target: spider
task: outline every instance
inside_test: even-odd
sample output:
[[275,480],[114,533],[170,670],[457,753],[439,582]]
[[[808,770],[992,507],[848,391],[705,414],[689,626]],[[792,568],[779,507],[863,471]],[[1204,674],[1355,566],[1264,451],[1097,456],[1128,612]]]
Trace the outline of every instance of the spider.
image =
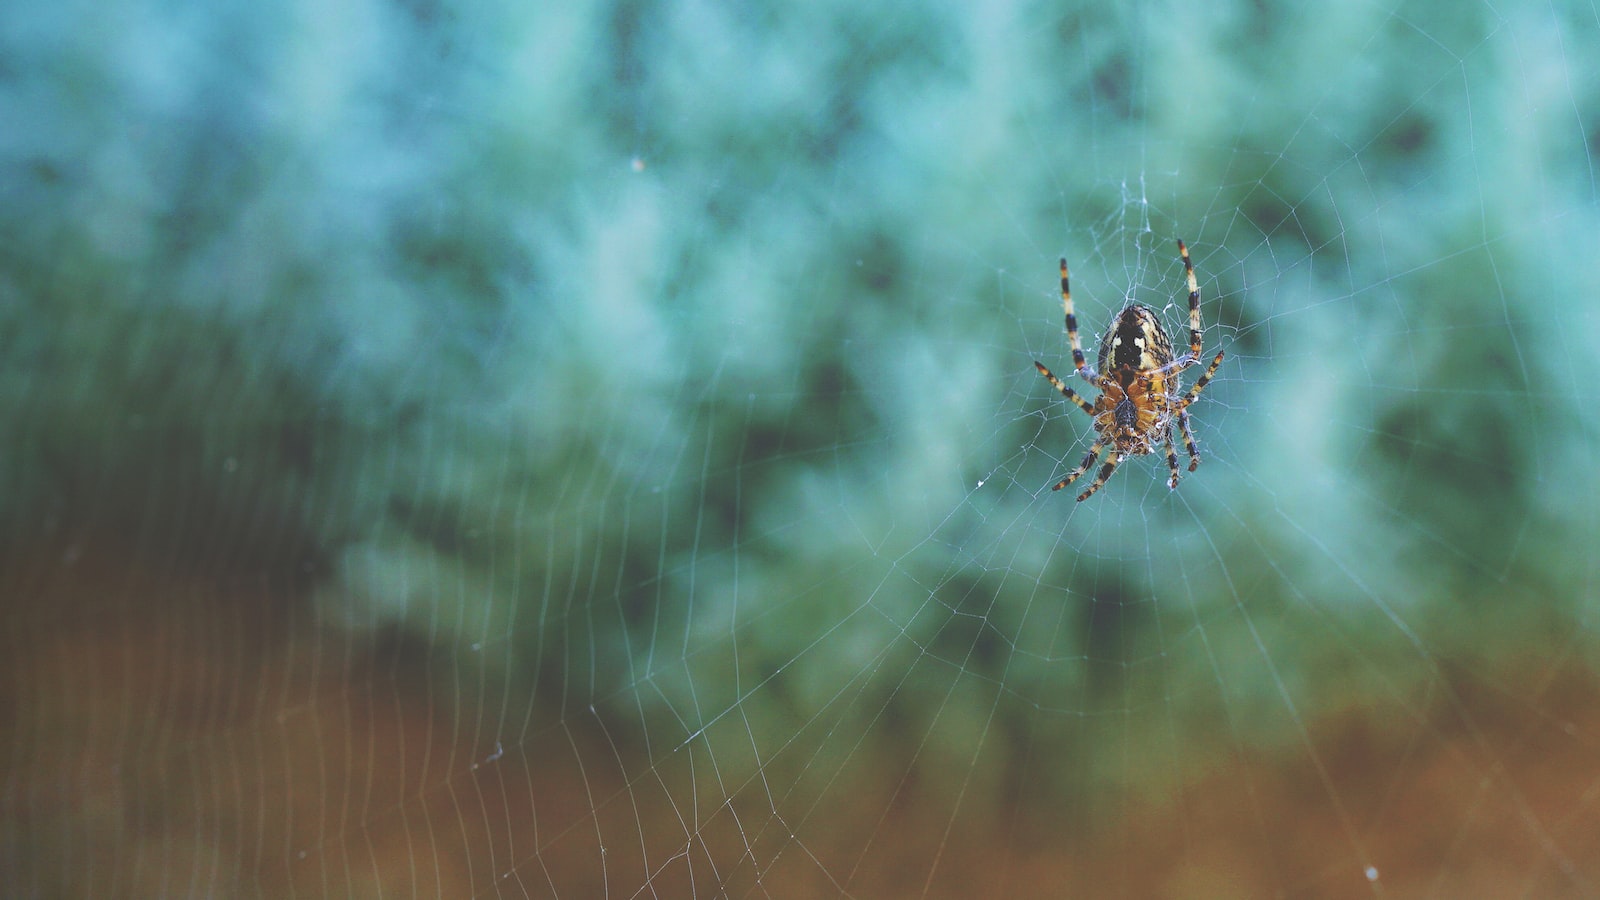
[[1220,350],[1190,390],[1182,395],[1179,373],[1198,362],[1202,350],[1199,289],[1186,245],[1179,239],[1178,250],[1183,261],[1188,285],[1190,349],[1185,355],[1175,358],[1171,341],[1151,309],[1139,304],[1128,304],[1117,315],[1101,341],[1096,368],[1088,367],[1081,346],[1070,292],[1066,259],[1060,261],[1061,295],[1076,374],[1102,391],[1092,405],[1064,384],[1042,364],[1035,360],[1036,369],[1063,395],[1092,418],[1096,437],[1079,466],[1051,489],[1059,490],[1086,473],[1105,449],[1111,451],[1092,483],[1076,498],[1080,503],[1095,493],[1127,457],[1153,453],[1158,439],[1163,442],[1170,474],[1168,489],[1175,489],[1180,475],[1173,440],[1173,421],[1181,428],[1190,460],[1188,471],[1195,471],[1200,461],[1186,411],[1213,377],[1225,354]]

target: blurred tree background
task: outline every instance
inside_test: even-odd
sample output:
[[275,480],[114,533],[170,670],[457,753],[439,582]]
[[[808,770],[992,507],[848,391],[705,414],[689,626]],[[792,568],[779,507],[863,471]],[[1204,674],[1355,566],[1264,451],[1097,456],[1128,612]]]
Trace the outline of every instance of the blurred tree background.
[[[1600,688],[1595,677],[1600,416],[1589,396],[1600,333],[1591,261],[1600,211],[1600,25],[1591,6],[1403,5],[784,4],[376,0],[187,8],[121,0],[0,12],[0,852],[0,894],[29,897],[320,896],[1504,896],[1600,892]],[[1124,302],[1152,305],[1175,336],[1187,326],[1179,237],[1193,249],[1209,354],[1229,354],[1193,414],[1204,463],[1169,493],[1161,459],[1132,459],[1087,503],[1047,489],[1081,460],[1091,429],[1032,368],[1070,372],[1055,265],[1068,258],[1087,352]]]

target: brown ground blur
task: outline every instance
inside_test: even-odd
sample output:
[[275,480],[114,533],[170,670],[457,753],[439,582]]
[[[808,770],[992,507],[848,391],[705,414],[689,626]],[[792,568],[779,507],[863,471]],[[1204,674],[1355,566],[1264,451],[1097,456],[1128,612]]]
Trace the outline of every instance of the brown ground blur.
[[720,786],[711,759],[656,746],[654,766],[580,710],[497,751],[473,711],[429,694],[420,650],[395,641],[373,647],[315,630],[296,579],[218,571],[176,555],[157,571],[136,561],[163,558],[103,540],[53,541],[6,557],[0,647],[0,883],[6,896],[73,897],[749,896],[966,897],[1342,897],[1374,894],[1354,863],[1364,852],[1388,897],[1580,896],[1600,888],[1600,690],[1581,670],[1533,682],[1512,671],[1455,675],[1456,709],[1441,692],[1424,728],[1409,714],[1396,729],[1370,710],[1311,725],[1324,773],[1304,748],[1281,759],[1247,750],[1171,798],[1123,802],[1101,827],[1052,828],[1048,808],[990,816],[976,797],[962,801],[903,779],[905,760],[890,760],[879,790],[868,772],[816,805],[784,796],[784,784]]

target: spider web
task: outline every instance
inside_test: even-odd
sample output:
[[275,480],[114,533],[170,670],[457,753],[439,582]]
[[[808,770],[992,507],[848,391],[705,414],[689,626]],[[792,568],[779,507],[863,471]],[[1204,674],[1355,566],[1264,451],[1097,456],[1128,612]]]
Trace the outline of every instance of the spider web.
[[[1591,263],[1600,210],[1600,17],[1593,4],[1130,7],[806,4],[784,9],[701,3],[226,5],[193,11],[125,0],[84,15],[70,4],[0,14],[0,147],[6,173],[0,219],[0,508],[4,514],[0,883],[8,896],[481,897],[1547,896],[1600,893],[1600,686],[1595,677],[1600,425],[1588,390],[1600,335]],[[1145,303],[1179,336],[1188,310],[1176,239],[1187,240],[1201,287],[1206,350],[1228,355],[1191,414],[1204,462],[1169,492],[1160,455],[1128,460],[1090,501],[1048,488],[1078,464],[1093,433],[1031,365],[1072,370],[1056,292],[1056,258],[1068,258],[1086,351],[1125,302]]]

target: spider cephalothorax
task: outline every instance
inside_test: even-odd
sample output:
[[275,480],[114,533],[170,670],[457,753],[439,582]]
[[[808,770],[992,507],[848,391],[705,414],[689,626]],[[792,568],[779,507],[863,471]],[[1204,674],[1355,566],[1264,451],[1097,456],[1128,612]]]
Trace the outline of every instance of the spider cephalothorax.
[[1181,240],[1177,244],[1185,269],[1189,298],[1190,349],[1185,355],[1175,358],[1171,342],[1152,310],[1135,303],[1122,308],[1101,341],[1095,369],[1088,366],[1081,348],[1065,258],[1060,261],[1061,292],[1066,324],[1076,373],[1102,392],[1091,405],[1036,361],[1037,370],[1070,401],[1092,417],[1096,437],[1080,466],[1052,488],[1057,491],[1084,474],[1107,447],[1111,452],[1092,483],[1077,499],[1082,502],[1097,491],[1125,458],[1152,453],[1158,441],[1164,445],[1170,473],[1169,488],[1175,488],[1180,478],[1172,431],[1175,422],[1182,431],[1190,458],[1189,471],[1195,471],[1200,461],[1186,410],[1208,383],[1225,355],[1219,350],[1204,373],[1185,395],[1177,374],[1197,362],[1202,348],[1198,285],[1187,248]]

